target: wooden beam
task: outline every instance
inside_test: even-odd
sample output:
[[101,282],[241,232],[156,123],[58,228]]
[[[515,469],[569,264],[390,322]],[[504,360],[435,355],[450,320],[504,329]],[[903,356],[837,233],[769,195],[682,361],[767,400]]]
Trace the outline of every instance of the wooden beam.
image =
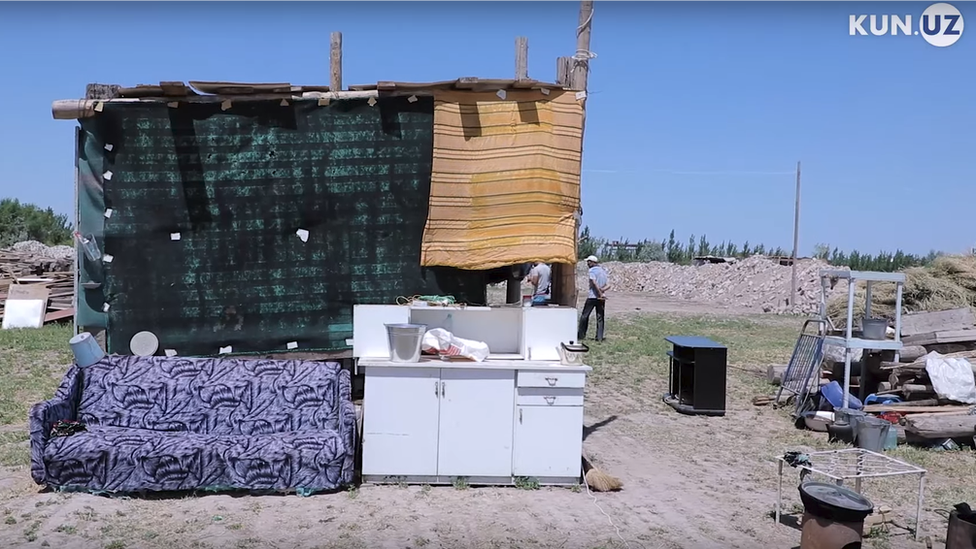
[[516,60],[515,77],[517,81],[528,80],[528,41],[527,37],[516,37]]
[[559,57],[557,60],[556,84],[566,88],[570,88],[570,84],[573,62],[573,57]]
[[330,91],[342,91],[342,32],[332,32],[330,39]]

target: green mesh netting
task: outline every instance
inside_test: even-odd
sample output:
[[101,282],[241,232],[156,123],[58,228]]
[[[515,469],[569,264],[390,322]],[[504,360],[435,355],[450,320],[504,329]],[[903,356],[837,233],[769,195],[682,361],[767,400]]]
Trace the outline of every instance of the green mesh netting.
[[[177,109],[161,103],[106,104],[103,112],[83,121],[79,165],[85,165],[79,202],[83,231],[94,232],[113,259],[109,264],[84,263],[82,279],[101,279],[101,289],[84,292],[94,321],[107,301],[107,351],[128,354],[130,337],[143,329],[155,333],[162,349],[174,349],[181,355],[211,355],[229,345],[234,353],[285,351],[289,342],[297,342],[300,350],[342,350],[352,335],[352,306],[358,303],[393,303],[398,296],[449,295],[468,303],[485,303],[485,273],[443,268],[421,268],[418,259],[427,212],[433,145],[433,99],[382,98],[372,107],[364,100],[334,101],[323,107],[312,101],[239,101],[225,112],[219,103],[181,103]],[[305,243],[295,232],[309,231]]]

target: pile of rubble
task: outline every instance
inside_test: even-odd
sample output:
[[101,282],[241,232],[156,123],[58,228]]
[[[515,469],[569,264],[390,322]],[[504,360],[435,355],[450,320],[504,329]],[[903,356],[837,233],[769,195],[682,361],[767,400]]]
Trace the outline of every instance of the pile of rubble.
[[[719,263],[696,266],[677,265],[665,262],[631,263],[608,262],[603,264],[610,276],[613,292],[646,292],[658,295],[753,309],[781,314],[798,314],[814,312],[819,308],[820,291],[819,270],[826,268],[835,268],[820,260],[802,259],[797,262],[797,303],[792,307],[787,304],[791,290],[791,267],[782,265],[763,256],[754,256],[732,263]],[[580,265],[578,287],[586,288],[585,265]]]

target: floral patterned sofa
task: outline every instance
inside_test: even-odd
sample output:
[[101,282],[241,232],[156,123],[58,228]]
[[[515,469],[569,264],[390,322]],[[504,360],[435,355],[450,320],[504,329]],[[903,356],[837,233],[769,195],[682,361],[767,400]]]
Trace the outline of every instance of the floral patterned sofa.
[[350,373],[335,362],[112,356],[86,368],[71,367],[53,399],[34,405],[30,411],[31,474],[36,483],[54,488],[114,492],[204,490],[293,490],[304,495],[352,484],[354,471],[356,417],[352,401]]

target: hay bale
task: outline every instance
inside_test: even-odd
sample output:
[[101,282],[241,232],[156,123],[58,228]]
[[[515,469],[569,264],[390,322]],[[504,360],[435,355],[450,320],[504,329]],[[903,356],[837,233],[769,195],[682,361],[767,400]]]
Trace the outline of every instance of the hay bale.
[[[905,270],[906,282],[903,291],[903,313],[940,311],[967,306],[976,306],[976,258],[965,256],[942,256],[926,267],[914,267]],[[893,319],[895,315],[896,290],[894,285],[876,283],[872,290],[872,316]],[[839,287],[844,283],[839,283],[836,294],[829,300],[827,309],[829,317],[838,322],[842,321],[846,313],[846,288]],[[859,282],[855,290],[854,316],[856,321],[863,317],[866,286],[865,282]]]

